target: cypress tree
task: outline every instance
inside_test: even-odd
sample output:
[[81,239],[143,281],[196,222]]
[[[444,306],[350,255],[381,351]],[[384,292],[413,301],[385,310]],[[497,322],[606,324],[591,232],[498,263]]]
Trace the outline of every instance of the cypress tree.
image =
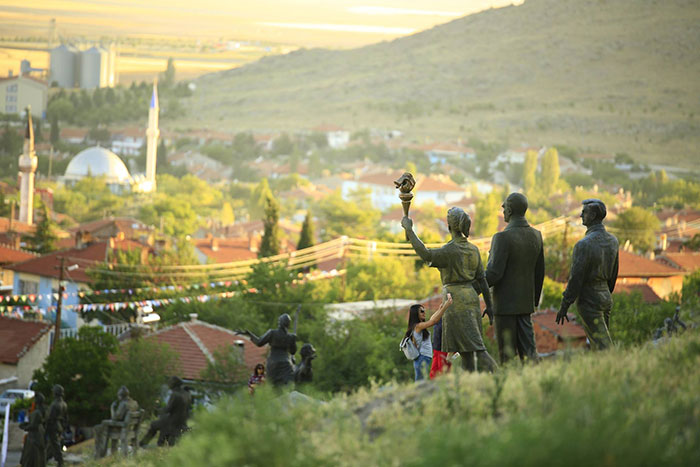
[[280,231],[278,223],[279,219],[279,204],[271,194],[265,199],[265,213],[263,221],[264,227],[264,231],[258,255],[261,258],[279,254],[280,248]]
[[536,184],[537,157],[537,153],[532,150],[528,150],[525,158],[523,170],[523,187],[526,193],[530,194]]
[[30,249],[38,253],[45,254],[57,249],[58,236],[55,232],[55,224],[51,218],[46,206],[43,202],[40,208],[42,219],[37,223],[34,234],[29,239]]
[[311,218],[311,213],[307,211],[307,214],[302,225],[302,228],[299,241],[297,245],[297,250],[299,250],[310,247],[314,245],[314,229]]

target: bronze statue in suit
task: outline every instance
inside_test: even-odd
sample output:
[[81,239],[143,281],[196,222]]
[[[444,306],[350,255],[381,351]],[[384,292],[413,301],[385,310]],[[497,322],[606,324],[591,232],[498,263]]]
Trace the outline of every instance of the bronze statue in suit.
[[538,361],[531,315],[539,303],[544,277],[544,256],[542,235],[539,231],[531,227],[525,217],[528,206],[527,198],[519,193],[511,193],[502,205],[503,209],[504,219],[508,224],[506,228],[493,236],[485,275],[489,286],[493,288],[495,331],[501,363],[505,363],[517,353],[522,360],[527,358]]
[[555,321],[560,324],[568,321],[567,312],[571,304],[576,300],[578,312],[583,322],[584,329],[593,349],[603,349],[611,346],[612,342],[608,329],[612,302],[612,294],[617,279],[619,262],[619,243],[615,236],[607,232],[602,223],[607,211],[604,203],[598,199],[587,199],[582,202],[583,206],[581,216],[583,223],[587,228],[584,238],[578,241],[573,250],[571,270],[568,283]]

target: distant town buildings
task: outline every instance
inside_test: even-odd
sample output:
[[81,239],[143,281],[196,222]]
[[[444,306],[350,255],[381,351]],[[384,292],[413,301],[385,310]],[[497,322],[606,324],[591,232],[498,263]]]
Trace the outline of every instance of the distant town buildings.
[[35,117],[44,118],[46,112],[48,96],[48,85],[46,82],[36,78],[28,76],[19,75],[0,78],[0,105],[3,105],[1,113],[21,115],[27,107],[31,107],[31,111]]

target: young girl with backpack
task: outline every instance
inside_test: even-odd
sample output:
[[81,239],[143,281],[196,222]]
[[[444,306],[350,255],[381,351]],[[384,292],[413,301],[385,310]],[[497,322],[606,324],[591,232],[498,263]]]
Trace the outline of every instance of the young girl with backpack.
[[413,362],[415,374],[415,381],[421,380],[429,373],[431,365],[433,352],[432,345],[428,328],[432,327],[441,319],[444,312],[452,303],[452,295],[448,293],[446,299],[427,322],[425,318],[425,308],[419,304],[412,305],[409,310],[408,325],[405,337],[410,338],[413,343],[419,352],[418,356]]

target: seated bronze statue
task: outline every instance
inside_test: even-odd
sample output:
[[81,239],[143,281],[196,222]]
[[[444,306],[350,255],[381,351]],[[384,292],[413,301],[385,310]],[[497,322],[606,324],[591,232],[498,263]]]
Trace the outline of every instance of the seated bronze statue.
[[[104,420],[99,424],[94,427],[95,435],[95,457],[98,458],[104,457],[107,453],[108,445],[108,440],[113,432],[120,431],[125,425],[128,414],[139,410],[139,405],[135,400],[129,397],[129,389],[125,386],[121,386],[117,393],[117,399],[112,404],[110,410],[112,418]],[[112,439],[112,453],[116,450],[117,439]]]

